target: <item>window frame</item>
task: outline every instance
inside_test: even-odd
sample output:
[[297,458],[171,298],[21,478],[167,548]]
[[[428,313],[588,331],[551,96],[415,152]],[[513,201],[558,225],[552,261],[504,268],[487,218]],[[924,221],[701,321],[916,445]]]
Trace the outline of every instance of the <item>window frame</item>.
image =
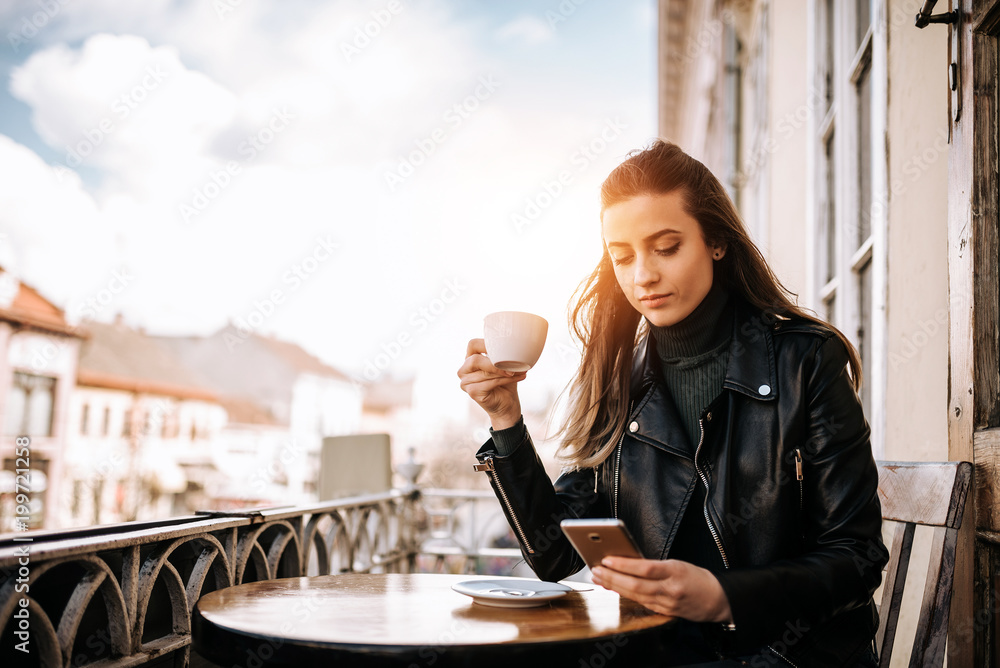
[[742,167],[736,185],[740,194],[738,200],[742,217],[755,244],[764,252],[769,246],[770,176],[770,154],[771,140],[769,87],[770,77],[771,38],[770,3],[766,0],[761,1],[748,41],[742,45],[745,64],[741,74],[745,82],[740,98],[740,143],[747,148],[742,157]]
[[79,434],[84,437],[89,436],[90,418],[90,404],[86,402],[82,402],[81,408],[79,430]]
[[[14,415],[8,410],[5,420],[5,436],[18,436],[25,435],[37,438],[50,438],[55,436],[55,420],[59,395],[59,378],[42,374],[32,373],[22,369],[14,369],[11,378],[11,383],[8,392],[8,407],[10,403],[10,398],[16,389],[24,390],[24,400],[22,409],[19,415]],[[38,381],[21,381],[21,377],[28,378],[44,379],[45,390],[49,392],[49,409],[44,433],[36,433],[33,428],[34,419],[32,397],[33,393],[43,389]],[[14,420],[19,421],[15,425]]]
[[[809,33],[812,37],[808,55],[809,91],[819,91],[822,108],[810,115],[808,156],[809,180],[809,220],[807,242],[813,260],[807,278],[807,295],[815,311],[823,317],[832,316],[832,322],[857,347],[859,343],[862,269],[869,267],[871,292],[868,298],[870,330],[864,332],[865,362],[863,395],[867,399],[866,416],[872,428],[872,444],[876,457],[884,456],[885,424],[885,398],[887,382],[887,159],[885,143],[887,116],[887,34],[885,0],[871,0],[871,21],[865,34],[858,43],[857,2],[832,2],[833,17],[826,16],[827,0],[811,0],[808,6]],[[859,173],[859,97],[857,85],[863,76],[868,78],[870,94],[868,125],[870,133],[869,178],[872,203],[867,214],[871,232],[865,240],[859,240],[860,194],[857,181]],[[834,268],[828,281],[827,209],[829,202],[826,145],[833,132],[833,223],[835,227]],[[832,102],[826,110],[827,26],[833,20]],[[832,313],[826,308],[833,301]]]

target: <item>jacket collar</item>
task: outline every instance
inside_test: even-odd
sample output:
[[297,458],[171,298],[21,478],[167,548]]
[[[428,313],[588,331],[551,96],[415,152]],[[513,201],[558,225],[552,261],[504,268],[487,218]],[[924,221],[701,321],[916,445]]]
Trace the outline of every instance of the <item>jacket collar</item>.
[[[723,387],[759,400],[770,401],[776,399],[778,392],[774,347],[773,332],[780,320],[769,314],[763,313],[743,300],[734,297],[735,309],[726,376],[723,383]],[[659,361],[654,338],[647,332],[637,346],[633,361],[631,389],[632,397],[640,400],[651,386],[659,382],[660,374],[658,370]]]

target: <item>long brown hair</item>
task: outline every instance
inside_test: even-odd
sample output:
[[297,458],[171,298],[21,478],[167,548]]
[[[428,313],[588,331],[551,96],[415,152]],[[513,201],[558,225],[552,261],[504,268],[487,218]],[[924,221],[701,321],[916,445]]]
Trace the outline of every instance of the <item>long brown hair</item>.
[[[766,314],[787,318],[797,318],[824,325],[833,331],[847,348],[854,387],[859,390],[862,380],[861,361],[855,348],[839,330],[799,308],[792,300],[793,295],[780,283],[749,236],[736,209],[721,183],[704,165],[670,142],[656,139],[650,147],[632,152],[604,181],[601,191],[601,216],[611,206],[641,195],[664,195],[677,191],[683,192],[685,211],[699,223],[706,243],[727,249],[722,259],[714,263],[714,281]],[[583,354],[579,370],[569,386],[569,413],[560,432],[562,439],[557,454],[570,465],[578,468],[596,466],[610,455],[622,435],[629,411],[629,388],[634,350],[645,331],[641,315],[632,307],[618,284],[606,246],[596,269],[581,283],[571,301],[570,328],[582,345]]]

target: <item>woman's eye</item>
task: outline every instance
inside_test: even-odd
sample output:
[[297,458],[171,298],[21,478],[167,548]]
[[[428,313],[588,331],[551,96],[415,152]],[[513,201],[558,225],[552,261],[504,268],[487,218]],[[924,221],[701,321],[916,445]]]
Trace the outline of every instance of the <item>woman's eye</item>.
[[631,256],[625,256],[616,258],[612,256],[612,261],[613,265],[617,266],[628,263],[631,259]]
[[675,245],[667,248],[661,248],[654,251],[659,255],[664,256],[668,256],[672,255],[678,251],[680,244]]

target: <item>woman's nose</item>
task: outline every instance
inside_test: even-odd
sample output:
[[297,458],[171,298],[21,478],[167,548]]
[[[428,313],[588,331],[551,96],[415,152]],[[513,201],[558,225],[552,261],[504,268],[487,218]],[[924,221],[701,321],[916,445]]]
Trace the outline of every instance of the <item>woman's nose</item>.
[[654,283],[657,277],[656,272],[651,262],[650,256],[641,256],[636,258],[636,265],[634,279],[635,284],[642,286]]

